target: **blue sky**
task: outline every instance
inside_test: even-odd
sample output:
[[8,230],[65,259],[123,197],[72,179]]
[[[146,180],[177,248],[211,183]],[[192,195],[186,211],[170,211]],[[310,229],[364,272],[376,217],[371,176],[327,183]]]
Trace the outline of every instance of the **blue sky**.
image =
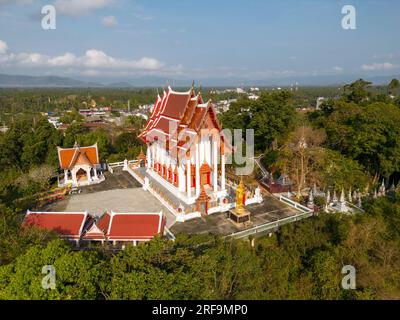
[[[168,1],[154,0],[44,0],[0,0],[0,73],[44,75],[49,74],[94,79],[125,79],[149,75],[183,79],[201,79],[234,77],[248,79],[271,79],[304,77],[354,75],[366,77],[371,76],[400,74],[400,1],[394,0],[279,0],[216,0],[212,1],[172,0]],[[41,7],[50,3],[56,7],[56,30],[43,30],[41,26]],[[357,30],[344,30],[341,26],[342,15],[341,10],[346,3],[356,7]]]

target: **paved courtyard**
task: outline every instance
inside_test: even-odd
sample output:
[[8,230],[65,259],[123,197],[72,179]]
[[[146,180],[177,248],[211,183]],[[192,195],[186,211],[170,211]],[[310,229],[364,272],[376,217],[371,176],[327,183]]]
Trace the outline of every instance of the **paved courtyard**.
[[237,225],[227,218],[227,213],[218,213],[194,219],[184,222],[176,222],[175,216],[156,199],[151,193],[143,190],[140,184],[128,173],[118,168],[114,170],[114,174],[106,173],[106,180],[100,184],[82,187],[82,193],[67,196],[65,199],[51,204],[43,208],[44,211],[87,211],[92,214],[97,215],[102,215],[105,211],[126,212],[156,212],[163,211],[167,221],[166,226],[175,234],[179,233],[196,234],[204,234],[208,233],[226,235],[287,217],[293,216],[299,213],[299,212],[270,195],[264,195],[264,201],[260,204],[254,204],[246,207],[251,213],[251,223],[244,225]]
[[299,214],[299,212],[291,207],[281,202],[277,199],[270,195],[266,195],[263,202],[260,204],[255,204],[246,206],[246,209],[251,212],[251,223],[244,225],[238,225],[229,219],[227,217],[227,213],[217,213],[207,216],[190,220],[182,223],[178,222],[172,226],[171,231],[175,234],[179,233],[196,234],[214,234],[227,235],[263,224]]
[[60,201],[51,204],[42,209],[46,211],[87,211],[92,214],[97,215],[102,215],[105,211],[126,212],[158,212],[162,211],[166,216],[168,228],[175,222],[175,216],[170,213],[168,209],[164,208],[160,202],[148,192],[143,190],[139,183],[129,174],[121,170],[117,170],[112,174],[107,174],[106,181],[97,185],[87,186],[81,188],[82,192],[79,194],[70,195]]

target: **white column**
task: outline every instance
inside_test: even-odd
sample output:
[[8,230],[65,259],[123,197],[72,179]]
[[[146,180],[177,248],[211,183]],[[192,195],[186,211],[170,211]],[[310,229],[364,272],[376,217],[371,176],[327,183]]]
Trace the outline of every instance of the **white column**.
[[187,161],[187,197],[190,198],[191,196],[191,164],[190,157]]
[[225,156],[223,153],[221,156],[221,190],[225,190]]
[[151,149],[148,145],[147,150],[147,168],[151,168],[152,164],[151,166]]
[[203,137],[200,141],[199,150],[199,162],[202,164],[203,163],[205,159],[204,146],[204,142]]
[[212,164],[212,144],[210,140],[210,137],[208,137],[206,143],[206,160],[207,162],[210,166],[211,168]]
[[200,170],[199,147],[200,147],[199,143],[196,143],[196,150],[195,154],[196,160],[195,158],[196,164],[196,194],[197,196],[200,195]]
[[66,168],[64,171],[64,182],[65,184],[68,180],[68,171]]
[[185,190],[185,182],[186,184],[185,174],[183,169],[179,164],[178,169],[178,176],[179,190],[180,192],[184,192]]
[[94,166],[93,170],[94,168],[94,177],[93,177],[96,181],[98,179],[97,172],[97,170]]
[[76,170],[72,170],[71,173],[72,179],[74,184],[77,185],[78,183],[76,175]]
[[91,182],[92,181],[90,173],[91,169],[90,168],[86,170],[87,176],[88,181]]
[[[218,156],[217,141],[213,141],[213,180],[214,191],[216,192],[218,189]],[[210,150],[211,152],[211,149]]]
[[155,163],[157,159],[156,158],[156,153],[155,144],[153,143],[151,147],[152,149],[152,168],[154,171],[154,163]]

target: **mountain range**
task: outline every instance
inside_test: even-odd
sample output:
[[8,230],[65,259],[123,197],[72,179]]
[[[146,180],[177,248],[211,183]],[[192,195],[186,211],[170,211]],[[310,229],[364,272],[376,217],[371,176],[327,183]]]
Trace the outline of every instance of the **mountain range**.
[[[191,85],[192,80],[186,79],[177,79],[171,80],[164,77],[149,76],[139,77],[121,81],[117,79],[113,82],[104,82],[104,79],[95,79],[95,81],[84,79],[79,80],[67,77],[53,76],[41,76],[19,75],[0,74],[0,87],[5,88],[9,88],[13,87],[20,88],[49,87],[67,87],[72,88],[95,87],[129,88],[132,87],[164,87],[168,85],[179,87]],[[301,86],[335,86],[350,83],[360,78],[362,78],[377,85],[386,84],[393,78],[399,79],[400,75],[384,76],[364,77],[352,75],[334,76],[296,77],[288,78],[251,80],[244,78],[233,77],[229,78],[215,78],[195,79],[198,86],[200,84],[206,87],[265,86],[289,86],[296,83]]]

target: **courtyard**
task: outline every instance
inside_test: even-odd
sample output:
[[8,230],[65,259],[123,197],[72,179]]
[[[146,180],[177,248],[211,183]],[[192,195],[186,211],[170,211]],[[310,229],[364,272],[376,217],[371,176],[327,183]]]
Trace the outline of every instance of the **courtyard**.
[[66,212],[83,211],[87,211],[96,216],[101,216],[105,211],[124,212],[158,212],[162,211],[166,217],[166,226],[175,234],[181,233],[192,234],[214,234],[227,235],[299,214],[299,211],[283,203],[276,198],[269,194],[264,194],[264,201],[260,204],[253,204],[246,207],[251,214],[251,222],[246,224],[238,225],[227,218],[227,213],[217,213],[183,222],[176,222],[176,217],[166,208],[149,192],[143,190],[140,183],[127,172],[121,170],[121,168],[115,168],[113,174],[106,172],[106,180],[99,184],[81,187],[81,193],[77,194],[69,195],[64,199],[41,208],[45,211],[62,211]]
[[184,222],[178,222],[173,225],[170,231],[175,234],[179,233],[194,234],[212,234],[227,235],[262,225],[271,222],[298,215],[300,212],[280,201],[271,195],[268,194],[263,197],[263,202],[259,204],[254,204],[246,206],[246,208],[251,214],[251,222],[249,223],[238,225],[229,219],[227,217],[227,213],[217,213],[199,218],[194,219]]
[[106,180],[100,184],[81,187],[81,193],[77,194],[69,195],[64,199],[41,208],[46,211],[62,211],[66,212],[83,211],[87,211],[96,216],[102,215],[105,211],[124,212],[158,212],[162,211],[166,217],[168,229],[175,221],[175,216],[170,213],[159,201],[148,192],[143,190],[141,186],[129,173],[125,172],[118,168],[111,175],[108,171],[106,174]]

